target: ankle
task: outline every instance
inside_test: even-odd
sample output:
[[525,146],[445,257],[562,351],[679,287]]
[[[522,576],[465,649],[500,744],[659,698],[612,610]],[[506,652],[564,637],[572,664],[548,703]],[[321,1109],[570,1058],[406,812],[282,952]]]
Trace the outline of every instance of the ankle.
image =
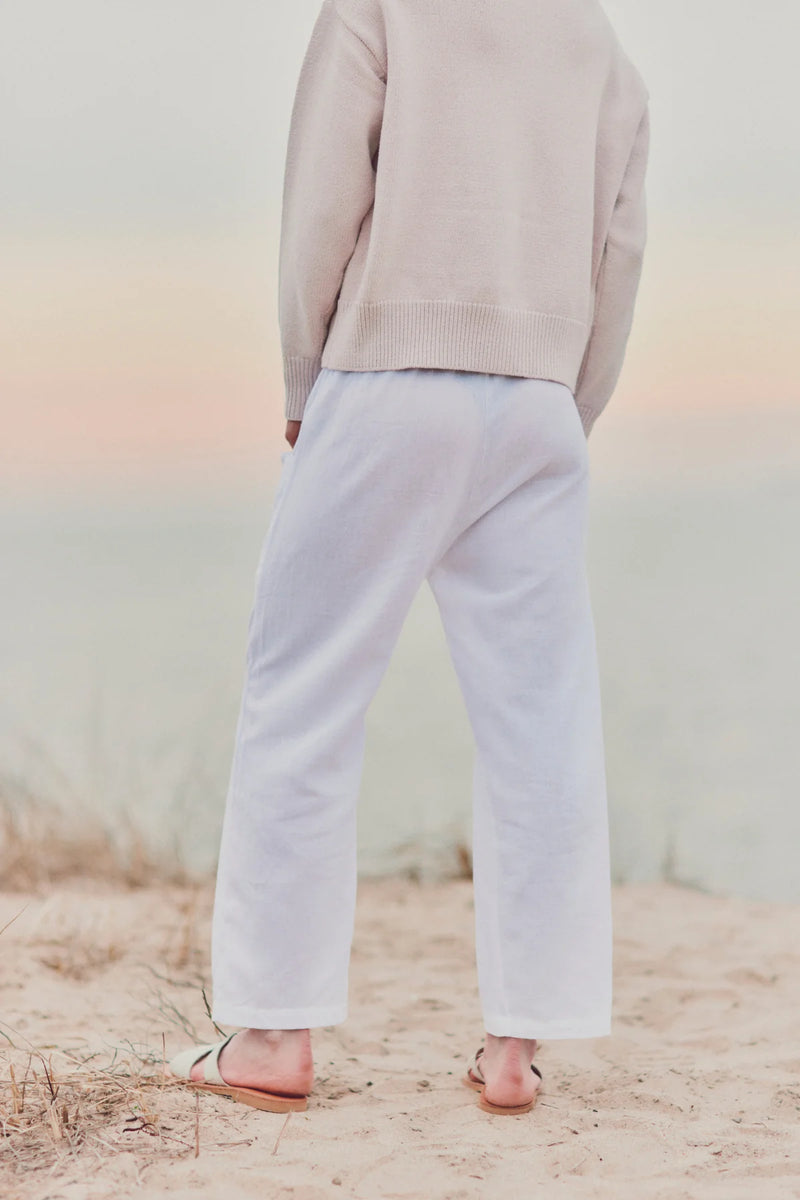
[[260,1042],[272,1048],[276,1048],[293,1044],[304,1044],[310,1041],[310,1029],[290,1029],[286,1030],[270,1029],[249,1029],[245,1031],[248,1039]]
[[485,1038],[486,1052],[492,1051],[507,1054],[517,1053],[522,1057],[532,1058],[538,1047],[538,1041],[534,1039],[526,1039],[507,1036],[497,1036],[487,1032]]

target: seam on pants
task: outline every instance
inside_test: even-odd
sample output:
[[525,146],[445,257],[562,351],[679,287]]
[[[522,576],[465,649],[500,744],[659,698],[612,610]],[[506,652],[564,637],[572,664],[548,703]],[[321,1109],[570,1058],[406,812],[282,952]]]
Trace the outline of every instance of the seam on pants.
[[[488,408],[487,395],[489,376],[481,372],[481,381],[483,385],[481,391],[481,428],[479,436],[480,442],[479,460],[466,497],[463,503],[464,510],[468,516],[472,499],[483,476],[486,456],[487,424],[487,414]],[[472,522],[470,520],[467,525],[458,530],[451,542],[455,540]]]
[[480,783],[488,813],[492,832],[492,841],[491,850],[493,866],[492,884],[494,892],[495,943],[498,949],[497,961],[500,977],[499,985],[506,1005],[505,1017],[508,1017],[507,1005],[508,997],[500,914],[499,910],[501,902],[499,847],[497,815],[493,792],[488,775],[484,768],[484,763],[478,747],[476,746],[476,758],[479,764],[480,774]]
[[291,486],[295,471],[298,450],[296,445],[291,451],[285,452],[287,456],[282,458],[281,473],[277,488],[273,498],[272,508],[267,528],[264,535],[256,573],[253,602],[253,618],[254,626],[248,647],[248,667],[254,655],[261,656],[264,651],[264,624],[261,618],[261,595],[262,575],[267,566],[267,559],[276,535],[276,529],[287,492]]
[[234,756],[231,768],[228,790],[229,797],[233,797],[238,785],[240,770],[242,737],[245,719],[246,680],[245,679],[244,694],[240,702],[240,710],[236,728]]
[[482,395],[482,420],[480,438],[480,459],[473,482],[464,505],[468,511],[474,493],[478,490],[479,485],[483,478],[486,458],[487,429],[488,419],[488,393],[490,382],[490,376],[483,375],[482,380],[483,384]]
[[484,373],[480,373],[484,384],[481,402],[482,413],[481,417],[480,446],[479,457],[471,483],[462,505],[463,513],[467,518],[467,524],[458,523],[455,528],[451,525],[437,544],[424,569],[424,579],[428,577],[450,548],[473,522],[475,518],[469,518],[472,499],[483,476],[486,457],[487,427],[487,412],[486,393],[489,377]]

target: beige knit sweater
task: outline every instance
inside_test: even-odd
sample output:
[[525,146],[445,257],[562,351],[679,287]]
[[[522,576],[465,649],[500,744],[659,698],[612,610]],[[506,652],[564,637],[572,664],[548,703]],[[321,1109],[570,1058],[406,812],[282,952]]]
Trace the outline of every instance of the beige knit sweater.
[[354,371],[428,367],[552,379],[566,384],[574,395],[586,436],[617,385],[631,328],[646,238],[645,178],[649,145],[649,91],[624,51],[598,0],[323,0],[300,71],[287,147],[279,267],[279,318],[284,364],[287,419],[302,419],[306,399],[322,366]]

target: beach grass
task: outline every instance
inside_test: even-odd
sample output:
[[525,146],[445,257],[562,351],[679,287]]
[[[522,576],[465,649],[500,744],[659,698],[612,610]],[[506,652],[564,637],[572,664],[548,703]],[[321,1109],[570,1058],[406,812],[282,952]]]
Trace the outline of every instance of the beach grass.
[[33,793],[24,783],[10,776],[0,779],[0,885],[3,891],[27,891],[69,880],[80,879],[103,880],[121,887],[136,888],[158,883],[185,885],[197,880],[197,875],[189,871],[173,853],[169,857],[149,844],[127,814],[118,815],[112,823],[104,823],[99,814],[85,804],[63,809]]

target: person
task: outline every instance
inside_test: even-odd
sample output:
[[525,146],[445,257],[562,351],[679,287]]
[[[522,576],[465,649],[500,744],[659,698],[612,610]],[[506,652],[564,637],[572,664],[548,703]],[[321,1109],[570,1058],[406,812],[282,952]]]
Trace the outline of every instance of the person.
[[647,235],[645,178],[649,148],[649,91],[597,0],[436,0],[323,0],[300,71],[287,145],[278,282],[288,444],[257,571],[243,693],[222,833],[212,932],[213,1018],[240,1031],[218,1043],[184,1050],[171,1064],[178,1079],[275,1111],[305,1107],[315,1081],[310,1029],[344,1022],[356,895],[356,810],[364,743],[364,718],[417,589],[427,580],[434,594],[474,734],[473,853],[476,960],[485,1037],[463,1076],[488,1112],[528,1112],[538,1096],[542,1076],[532,1059],[542,1039],[603,1037],[610,1034],[612,941],[608,815],[597,657],[585,558],[589,434],[616,388],[631,330]]

